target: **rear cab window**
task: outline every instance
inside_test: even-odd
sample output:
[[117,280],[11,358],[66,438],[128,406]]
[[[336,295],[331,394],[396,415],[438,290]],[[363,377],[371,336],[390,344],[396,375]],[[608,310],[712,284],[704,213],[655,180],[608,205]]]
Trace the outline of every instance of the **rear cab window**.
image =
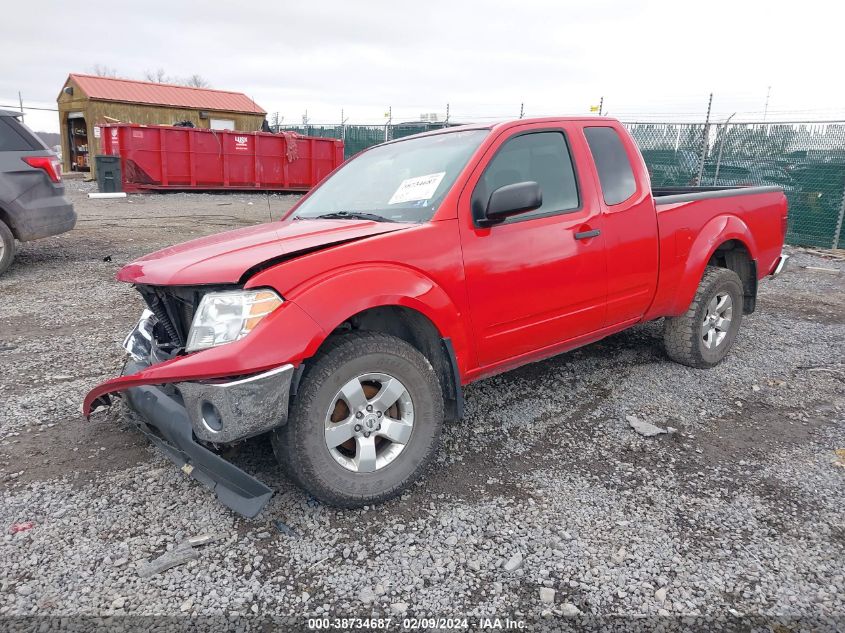
[[611,127],[585,127],[584,131],[598,174],[603,197],[606,205],[611,206],[619,204],[629,199],[636,191],[637,186],[632,166],[621,138],[616,130]]
[[540,208],[505,221],[512,222],[573,211],[580,208],[580,200],[573,163],[566,138],[562,131],[542,131],[521,134],[510,139],[503,144],[486,168],[473,193],[473,206],[485,207],[494,191],[504,186],[527,181],[537,182],[542,193],[543,204]]

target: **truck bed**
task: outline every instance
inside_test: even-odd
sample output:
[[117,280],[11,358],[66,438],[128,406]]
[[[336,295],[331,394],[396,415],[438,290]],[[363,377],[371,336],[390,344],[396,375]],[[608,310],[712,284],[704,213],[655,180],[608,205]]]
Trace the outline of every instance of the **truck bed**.
[[675,316],[685,310],[692,298],[695,287],[681,280],[699,279],[703,271],[702,254],[709,253],[713,246],[707,236],[716,234],[730,237],[738,247],[746,248],[755,263],[757,280],[769,274],[777,264],[785,234],[787,206],[783,189],[775,186],[751,187],[688,187],[652,188],[656,211],[661,267],[656,295],[648,314],[653,318],[660,316]]

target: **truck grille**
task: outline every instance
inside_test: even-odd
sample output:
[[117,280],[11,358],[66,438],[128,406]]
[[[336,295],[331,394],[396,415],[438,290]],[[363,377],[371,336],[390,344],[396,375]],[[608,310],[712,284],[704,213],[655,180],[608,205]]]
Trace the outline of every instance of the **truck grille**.
[[195,312],[203,296],[209,291],[232,290],[241,287],[232,285],[208,286],[155,286],[138,284],[136,288],[141,294],[150,310],[154,313],[158,320],[158,324],[153,332],[159,344],[180,348],[185,346]]

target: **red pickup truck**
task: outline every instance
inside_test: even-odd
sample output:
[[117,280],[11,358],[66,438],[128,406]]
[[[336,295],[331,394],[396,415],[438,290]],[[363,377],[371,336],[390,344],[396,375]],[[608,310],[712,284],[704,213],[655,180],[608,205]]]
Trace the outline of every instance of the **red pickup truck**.
[[758,281],[782,270],[787,211],[785,194],[777,187],[652,189],[644,162],[632,138],[618,121],[604,118],[548,118],[449,128],[383,144],[356,155],[309,193],[280,221],[201,238],[148,255],[122,268],[116,278],[135,286],[148,306],[124,345],[131,356],[123,375],[93,388],[84,401],[86,415],[119,391],[138,414],[136,423],[183,470],[214,490],[222,503],[247,516],[254,516],[272,495],[270,488],[220,457],[214,449],[267,433],[280,464],[292,479],[320,500],[345,507],[376,503],[397,495],[419,476],[433,456],[444,421],[462,417],[462,387],[471,382],[590,343],[638,323],[664,317],[666,353],[673,360],[697,368],[712,368],[729,352],[743,315],[754,311]]

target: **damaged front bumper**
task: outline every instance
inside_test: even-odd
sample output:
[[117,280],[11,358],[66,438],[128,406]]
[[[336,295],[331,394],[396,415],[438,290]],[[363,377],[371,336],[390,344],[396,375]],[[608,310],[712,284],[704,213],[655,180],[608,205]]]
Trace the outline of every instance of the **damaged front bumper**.
[[[131,386],[123,391],[129,406],[143,418],[134,422],[177,466],[212,490],[223,504],[246,517],[254,517],[272,496],[272,490],[261,482],[225,460],[200,443],[230,444],[268,431],[286,422],[290,388],[294,370],[293,364],[286,364],[268,371],[231,380],[222,379],[175,382],[159,386],[147,385]],[[152,336],[156,318],[146,310],[137,325],[124,342],[124,346],[131,357],[124,370],[124,376],[134,375],[163,360]]]

